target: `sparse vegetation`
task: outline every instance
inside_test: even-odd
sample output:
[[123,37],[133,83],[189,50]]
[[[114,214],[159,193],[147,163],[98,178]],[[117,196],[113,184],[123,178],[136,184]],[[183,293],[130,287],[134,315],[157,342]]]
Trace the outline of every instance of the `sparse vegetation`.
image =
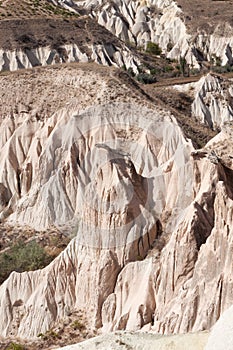
[[177,68],[180,72],[182,76],[189,76],[190,74],[190,69],[189,65],[188,65],[185,57],[181,56],[179,59],[179,65],[177,65]]
[[25,347],[23,345],[16,343],[13,342],[7,346],[6,349],[7,350],[25,350]]
[[228,64],[227,64],[223,66],[220,65],[216,66],[212,66],[211,69],[213,72],[218,73],[220,74],[233,72],[233,66]]
[[81,331],[85,329],[86,328],[84,324],[79,320],[75,320],[71,325],[71,326],[74,330],[78,330]]
[[222,65],[222,61],[220,57],[219,58],[216,54],[212,54],[210,60],[211,65],[216,66],[220,66]]
[[140,82],[140,83],[147,84],[151,84],[156,82],[157,80],[155,76],[150,74],[144,73],[138,73],[140,74],[136,75],[136,80]]
[[149,41],[148,43],[147,41],[146,51],[147,53],[156,55],[160,55],[162,52],[162,51],[158,44],[157,44],[153,42]]
[[73,18],[77,18],[79,15],[78,13],[72,12],[63,8],[52,4],[45,0],[29,0],[31,1],[25,0],[19,1],[15,0],[12,2],[11,0],[7,0],[7,6],[4,5],[6,1],[2,0],[0,3],[0,17],[21,18],[42,17],[40,16],[47,17]]
[[51,329],[52,330],[48,330],[45,334],[41,333],[37,335],[39,336],[36,337],[43,339],[44,341],[51,340],[60,339],[61,337],[58,333]]
[[20,241],[12,246],[12,247],[5,252],[0,254],[0,264],[1,268],[0,273],[0,284],[9,276],[12,271],[20,272],[39,269],[44,267],[50,263],[54,258],[47,254],[43,247],[42,247],[34,240],[26,244],[22,241]]

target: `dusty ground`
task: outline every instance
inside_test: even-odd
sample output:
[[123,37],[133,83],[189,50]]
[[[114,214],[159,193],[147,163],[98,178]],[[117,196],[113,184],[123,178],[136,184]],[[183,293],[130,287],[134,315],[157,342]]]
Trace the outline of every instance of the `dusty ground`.
[[[100,88],[102,76],[106,82],[110,93],[112,93],[110,86],[111,84],[115,98],[119,97],[127,100],[127,96],[120,96],[119,88],[119,84],[129,86],[132,90],[132,94],[137,98],[143,99],[143,94],[147,100],[146,94],[140,86],[123,70],[112,67],[106,67],[93,63],[71,63],[69,64],[57,65],[42,67],[37,67],[30,69],[11,72],[5,72],[0,75],[0,86],[1,90],[0,109],[0,117],[2,119],[12,113],[21,115],[22,111],[30,113],[35,112],[37,117],[41,120],[48,117],[62,107],[76,99],[82,103],[82,107],[88,106],[98,94],[98,88]],[[96,80],[94,84],[89,85],[88,90],[86,85],[89,79],[92,83],[95,73],[101,78]],[[83,80],[77,79],[77,71],[82,72]],[[82,102],[80,96],[84,96]]]
[[104,28],[97,24],[97,22],[87,17],[83,17],[77,19],[47,18],[23,19],[25,20],[17,19],[8,19],[0,22],[0,47],[4,49],[11,49],[20,48],[26,50],[26,49],[35,48],[39,46],[49,46],[52,48],[57,48],[63,44],[72,43],[76,43],[82,52],[83,47],[87,47],[88,44],[107,43],[111,43],[114,45],[120,45],[120,41],[117,38]]
[[68,315],[66,319],[62,320],[57,326],[49,330],[44,334],[38,334],[38,338],[34,341],[26,342],[19,339],[6,340],[0,339],[0,350],[50,350],[61,347],[66,345],[78,343],[90,338],[95,337],[97,333],[87,327],[88,321],[87,316],[80,310]]
[[193,35],[197,30],[203,29],[210,33],[214,30],[219,23],[228,23],[233,26],[233,0],[204,0],[200,1],[196,0],[177,0],[178,5],[181,7],[184,14],[184,20],[190,31]]
[[208,336],[208,332],[202,332],[194,334],[190,334],[169,336],[162,336],[154,334],[149,333],[137,332],[116,332],[110,334],[102,335],[93,339],[88,340],[82,343],[66,347],[62,349],[67,350],[137,350],[150,350],[154,349],[159,350],[204,350],[204,347],[206,344]]
[[[62,18],[60,17],[66,18],[70,18],[77,17],[78,15],[62,8],[59,8],[55,6],[50,2],[46,0],[2,0],[0,3],[0,20],[9,19],[21,18],[22,19],[43,17]],[[83,15],[83,10],[82,13]]]
[[155,84],[143,86],[146,93],[153,99],[160,100],[164,107],[169,108],[177,120],[185,135],[192,140],[195,148],[201,148],[212,138],[218,133],[212,130],[205,125],[200,124],[200,122],[191,117],[191,105],[193,100],[191,96],[185,93],[178,92],[171,88],[164,86],[162,86]]

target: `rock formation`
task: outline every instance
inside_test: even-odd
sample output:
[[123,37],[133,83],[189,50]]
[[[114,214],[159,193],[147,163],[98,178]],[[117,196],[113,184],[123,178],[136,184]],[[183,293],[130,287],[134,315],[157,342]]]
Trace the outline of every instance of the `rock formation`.
[[[2,164],[1,183],[8,188],[9,198],[2,212],[1,217],[11,223],[27,224],[40,229],[48,227],[52,223],[63,225],[79,217],[81,221],[77,237],[62,255],[43,271],[12,275],[1,287],[1,304],[3,319],[1,331],[4,336],[12,334],[24,337],[35,337],[38,333],[43,332],[55,321],[63,317],[66,309],[74,305],[78,308],[92,310],[94,326],[102,326],[102,307],[105,300],[113,292],[117,277],[122,268],[131,261],[144,258],[156,239],[162,234],[160,220],[163,210],[169,211],[174,210],[174,215],[167,219],[166,230],[169,231],[173,221],[178,221],[177,214],[191,201],[191,183],[187,183],[187,193],[181,197],[183,182],[180,176],[191,172],[188,155],[192,149],[190,142],[185,141],[181,131],[174,119],[161,109],[156,111],[145,99],[144,105],[138,106],[135,99],[139,92],[135,91],[135,98],[125,86],[128,96],[126,103],[119,95],[125,88],[111,89],[111,80],[107,81],[100,77],[98,84],[103,85],[103,91],[95,89],[100,103],[92,107],[84,107],[89,93],[80,96],[80,101],[75,99],[65,108],[59,110],[46,120],[33,119],[30,111],[27,119],[18,125],[14,122],[2,148]],[[94,77],[83,74],[82,68],[79,75],[76,71],[76,80],[72,74],[70,84],[89,84]],[[16,294],[11,294],[12,284],[20,278]],[[12,116],[4,119],[4,127],[13,120]],[[149,306],[147,321],[152,319],[152,310]],[[137,272],[141,264],[136,262],[135,267]],[[58,78],[57,71],[50,79]],[[39,308],[41,317],[35,318]],[[56,279],[59,271],[63,277]],[[40,300],[39,306],[34,300]],[[30,323],[30,334],[27,332]],[[112,102],[107,102],[111,98]]]
[[196,58],[191,53],[188,43],[190,36],[187,32],[186,27],[181,18],[182,12],[175,1],[170,0],[166,1],[152,0],[146,2],[138,0],[133,2],[128,0],[109,2],[88,0],[80,2],[82,6],[89,11],[91,16],[97,19],[98,23],[102,25],[119,38],[126,42],[130,42],[139,46],[146,48],[147,42],[151,41],[157,43],[170,58],[178,58],[181,56],[187,56],[187,60],[197,66]]
[[[71,316],[84,315],[85,325],[91,332],[112,333],[69,349],[95,349],[100,338],[103,346],[126,349],[137,344],[139,349],[150,349],[152,340],[162,349],[168,346],[185,346],[191,349],[199,335],[169,336],[173,334],[193,332],[200,334],[200,349],[205,346],[207,335],[204,331],[213,329],[205,350],[231,350],[232,331],[229,325],[232,318],[233,292],[232,271],[233,220],[233,79],[214,74],[210,69],[232,71],[233,55],[232,11],[221,16],[217,11],[228,8],[228,4],[207,1],[195,10],[198,1],[168,0],[111,0],[54,0],[17,3],[15,10],[11,12],[12,2],[3,0],[0,4],[0,83],[1,90],[0,109],[0,222],[6,235],[10,227],[30,227],[31,232],[55,229],[64,233],[74,232],[75,236],[63,252],[42,270],[14,272],[0,286],[0,337],[32,341],[52,330]],[[164,76],[182,74],[182,61],[188,73],[200,68],[210,72],[198,81],[172,87],[173,79],[166,84]],[[160,72],[163,80],[150,89],[144,87],[130,77],[137,75],[157,76],[151,71]],[[207,144],[197,141],[199,129],[208,140],[217,133]],[[158,50],[159,55],[148,51],[148,43]],[[216,23],[206,20],[213,10]],[[183,109],[182,98],[184,94],[187,98]]]
[[196,91],[195,99],[192,105],[192,114],[199,119],[202,123],[206,123],[210,128],[216,128],[221,127],[224,123],[233,119],[232,98],[232,83],[218,76],[208,74],[207,76],[202,78],[196,85]]
[[232,80],[225,79],[219,75],[213,73],[209,73],[203,76],[199,81],[182,85],[178,85],[174,87],[177,91],[183,92],[191,96],[193,100],[191,107],[191,112],[193,117],[197,119],[202,123],[207,125],[212,129],[221,129],[224,124],[225,123],[233,120],[233,112],[232,97],[233,93],[232,88]]
[[[232,57],[233,35],[231,21],[231,14],[227,15],[227,7],[224,13],[226,19],[217,16],[222,9],[209,0],[207,6],[212,7],[216,6],[216,11],[206,24],[206,16],[201,13],[193,14],[192,6],[180,0],[176,1],[171,0],[163,1],[159,0],[135,1],[124,0],[107,2],[103,0],[85,0],[76,2],[77,6],[85,9],[90,16],[97,19],[98,23],[102,25],[119,38],[126,42],[130,42],[138,46],[146,47],[148,41],[157,43],[168,57],[172,59],[180,59],[180,57],[184,57],[191,67],[199,68],[206,61],[217,63],[221,65],[232,64],[233,60]],[[204,6],[198,2],[193,3],[193,8]],[[217,17],[217,21],[211,27],[211,21]],[[71,9],[75,8],[71,5]]]
[[[1,185],[1,221],[13,224],[29,225],[38,229],[44,229],[52,224],[69,229],[79,221],[78,234],[61,255],[43,270],[19,274],[15,272],[0,286],[0,335],[35,339],[39,333],[44,333],[67,315],[79,309],[89,314],[89,327],[99,328],[104,332],[115,330],[138,330],[145,326],[152,331],[162,334],[208,330],[217,320],[222,312],[232,304],[231,258],[232,196],[232,122],[224,123],[221,133],[200,150],[195,150],[190,140],[186,140],[181,129],[172,115],[162,104],[152,102],[142,90],[130,80],[127,74],[95,65],[85,64],[45,68],[37,68],[30,72],[15,73],[17,80],[16,86],[14,75],[3,76],[0,80],[4,92],[2,106],[0,159],[1,163],[0,181]],[[28,92],[27,83],[29,76],[35,89]],[[11,94],[18,89],[17,84],[24,87],[17,96]],[[3,100],[10,98],[13,103],[5,105]],[[45,78],[47,82],[46,90],[41,87]],[[60,98],[54,93],[60,88]],[[38,108],[38,100],[43,102]]]
[[[13,71],[18,69],[72,62],[88,62],[90,61],[109,66],[132,68],[137,74],[140,61],[136,54],[131,51],[123,42],[119,40],[109,32],[96,23],[96,21],[85,16],[80,18],[65,21],[61,20],[35,18],[33,22],[29,20],[22,21],[17,19],[11,20],[11,27],[7,20],[0,23],[0,31],[1,35],[0,44],[0,71]],[[15,26],[14,31],[10,28]]]
[[[187,63],[191,69],[212,65],[222,66],[227,65],[231,66],[233,62],[232,54],[233,38],[230,13],[226,21],[220,18],[215,24],[214,29],[202,23],[205,17],[200,14],[199,24],[194,24],[190,14],[190,10],[186,9],[187,4],[183,4],[182,0],[177,1],[169,0],[165,1],[157,0],[140,1],[116,0],[109,2],[102,0],[69,1],[58,1],[54,0],[50,2],[56,6],[52,9],[54,17],[63,9],[70,11],[70,18],[65,11],[63,19],[52,20],[46,11],[51,11],[50,6],[44,1],[41,8],[44,17],[48,16],[47,20],[41,18],[41,14],[34,4],[27,3],[34,17],[33,22],[20,11],[9,14],[11,18],[0,22],[0,70],[13,70],[43,65],[68,62],[79,62],[94,61],[101,64],[130,68],[137,74],[142,65],[133,47],[140,50],[147,48],[148,42],[156,43],[162,50],[166,57]],[[7,12],[8,1],[3,1],[3,7]],[[13,25],[13,31],[8,30]],[[3,16],[8,16],[6,12]]]

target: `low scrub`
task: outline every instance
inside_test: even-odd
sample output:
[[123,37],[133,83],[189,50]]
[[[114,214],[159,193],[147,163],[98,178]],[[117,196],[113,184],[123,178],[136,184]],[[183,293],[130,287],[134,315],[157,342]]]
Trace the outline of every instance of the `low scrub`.
[[137,81],[141,82],[139,83],[147,84],[151,84],[156,82],[157,80],[155,76],[150,74],[144,73],[139,73],[136,77]]
[[6,349],[7,350],[25,350],[25,347],[23,345],[16,343],[13,342],[7,346]]
[[150,41],[148,43],[147,41],[146,52],[148,53],[156,55],[161,55],[162,51],[158,44],[154,43]]
[[5,252],[0,254],[0,284],[9,276],[12,271],[20,272],[34,270],[42,268],[49,264],[53,259],[50,255],[47,254],[43,247],[42,247],[34,240],[25,244],[22,240],[12,246],[10,249]]

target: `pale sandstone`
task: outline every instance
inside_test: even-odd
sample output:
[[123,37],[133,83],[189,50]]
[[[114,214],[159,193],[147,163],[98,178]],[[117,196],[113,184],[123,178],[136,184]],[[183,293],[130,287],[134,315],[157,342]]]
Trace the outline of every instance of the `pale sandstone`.
[[192,117],[198,119],[202,123],[207,125],[213,129],[221,129],[225,123],[233,120],[233,109],[232,100],[233,90],[232,88],[233,84],[231,79],[225,79],[220,76],[213,73],[209,73],[201,78],[199,81],[182,85],[177,85],[173,88],[179,91],[184,92],[189,95],[193,98],[193,102],[191,106]]
[[[124,329],[136,331],[144,327],[156,333],[182,333],[210,329],[223,311],[232,304],[231,260],[232,220],[232,123],[224,124],[222,132],[209,142],[204,149],[195,151],[190,141],[186,140],[174,117],[167,111],[143,98],[140,92],[124,82],[119,83],[112,70],[108,78],[94,71],[84,74],[81,68],[73,74],[67,75],[51,74],[49,79],[74,84],[80,95],[42,120],[30,119],[30,110],[26,120],[6,116],[2,123],[9,123],[8,133],[2,134],[7,143],[1,142],[1,181],[4,191],[2,216],[9,222],[29,225],[43,229],[51,224],[66,225],[73,220],[80,220],[77,236],[59,257],[43,270],[20,274],[14,273],[0,286],[0,310],[1,318],[0,331],[2,336],[19,336],[23,338],[34,338],[52,327],[69,313],[79,309],[89,316],[89,327],[101,328],[103,332]],[[95,79],[97,86],[91,88]]]

